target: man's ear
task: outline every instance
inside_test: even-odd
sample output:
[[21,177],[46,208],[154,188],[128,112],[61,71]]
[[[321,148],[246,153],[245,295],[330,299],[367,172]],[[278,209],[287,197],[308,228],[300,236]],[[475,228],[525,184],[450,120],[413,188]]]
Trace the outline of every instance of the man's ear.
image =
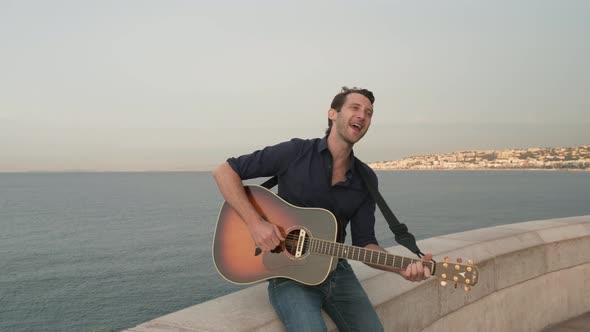
[[335,121],[337,116],[337,111],[335,109],[331,108],[328,112],[328,117],[330,120]]

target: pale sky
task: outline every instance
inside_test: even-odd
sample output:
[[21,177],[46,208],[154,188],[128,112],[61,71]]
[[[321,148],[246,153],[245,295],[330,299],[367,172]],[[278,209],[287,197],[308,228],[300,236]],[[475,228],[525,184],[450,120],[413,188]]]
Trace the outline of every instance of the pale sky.
[[368,134],[355,148],[355,153],[366,162],[401,158],[405,156],[463,150],[590,145],[590,1],[298,1],[0,1],[0,171],[71,170],[170,170],[211,168],[226,159],[295,137],[308,138],[321,137],[326,127],[329,104],[341,86],[362,86],[374,91],[376,98],[374,118]]

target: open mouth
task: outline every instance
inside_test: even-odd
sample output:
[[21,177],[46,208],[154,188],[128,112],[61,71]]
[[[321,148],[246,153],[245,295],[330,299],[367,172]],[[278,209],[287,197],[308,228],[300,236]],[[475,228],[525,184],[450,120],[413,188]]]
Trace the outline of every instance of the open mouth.
[[361,127],[359,124],[355,123],[353,124],[350,125],[350,126],[354,131],[359,132],[360,132],[362,128]]

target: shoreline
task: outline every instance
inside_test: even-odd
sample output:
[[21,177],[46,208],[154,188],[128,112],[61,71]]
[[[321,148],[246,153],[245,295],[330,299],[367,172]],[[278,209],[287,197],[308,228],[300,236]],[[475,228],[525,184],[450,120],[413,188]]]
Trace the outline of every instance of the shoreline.
[[572,171],[577,172],[590,172],[590,169],[552,169],[530,168],[431,168],[427,169],[407,168],[374,168],[370,167],[375,171],[539,171],[568,172]]
[[[143,174],[166,173],[170,174],[177,173],[203,173],[212,172],[212,170],[202,170],[154,170],[136,171],[132,170],[126,171],[87,171],[83,170],[77,171],[0,171],[0,174],[79,174]],[[567,171],[582,172],[590,172],[590,168],[586,169],[576,169],[572,168],[556,169],[528,168],[374,168],[370,166],[370,163],[366,163],[375,171],[546,171],[563,172]]]

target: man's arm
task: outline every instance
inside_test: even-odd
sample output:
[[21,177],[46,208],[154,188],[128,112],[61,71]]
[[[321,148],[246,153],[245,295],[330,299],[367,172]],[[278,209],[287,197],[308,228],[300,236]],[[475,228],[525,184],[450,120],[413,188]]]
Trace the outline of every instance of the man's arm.
[[247,226],[256,245],[263,251],[270,251],[279,245],[284,239],[279,229],[276,225],[266,222],[262,219],[248,199],[243,186],[242,180],[226,161],[218,167],[213,173],[214,178],[222,195],[227,203],[237,212]]
[[[394,272],[399,274],[405,279],[411,281],[421,281],[427,279],[431,276],[431,270],[427,267],[423,266],[421,262],[419,262],[410,264],[405,270],[399,268],[376,265],[370,264],[366,264],[374,268],[386,271]],[[387,252],[386,250],[378,245],[374,244],[368,244],[364,248],[380,251]],[[429,253],[424,256],[423,259],[425,261],[430,261],[433,255]]]

